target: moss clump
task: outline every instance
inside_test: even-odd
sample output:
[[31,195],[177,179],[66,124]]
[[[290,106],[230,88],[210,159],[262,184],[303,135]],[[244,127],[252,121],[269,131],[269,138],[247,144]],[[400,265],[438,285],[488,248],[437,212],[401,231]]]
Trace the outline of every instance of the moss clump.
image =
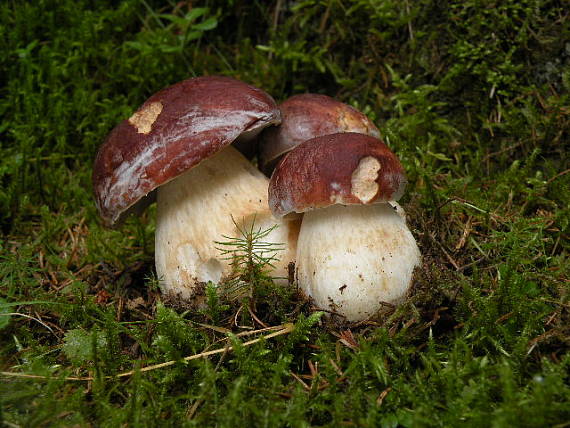
[[[569,157],[570,22],[564,2],[544,0],[504,1],[347,1],[259,2],[210,0],[205,2],[139,1],[40,0],[33,2],[3,2],[0,10],[0,370],[51,377],[46,381],[0,375],[0,418],[11,426],[71,425],[306,426],[563,426],[570,418],[570,325],[568,300],[570,197]],[[94,154],[109,130],[157,90],[188,77],[206,74],[228,74],[265,89],[279,100],[307,91],[323,93],[354,105],[371,117],[406,168],[410,183],[404,205],[424,258],[408,302],[378,319],[354,326],[319,317],[295,291],[276,288],[255,263],[233,284],[246,293],[233,300],[206,286],[207,310],[197,313],[165,306],[157,290],[153,267],[154,208],[117,230],[104,230],[98,220],[89,185]],[[231,335],[235,352],[187,362],[182,357],[226,344],[228,335],[286,322],[295,323],[293,333],[244,347],[241,339]],[[175,360],[171,366],[122,378],[107,378],[132,368]],[[93,376],[92,383],[65,381],[63,376]]]

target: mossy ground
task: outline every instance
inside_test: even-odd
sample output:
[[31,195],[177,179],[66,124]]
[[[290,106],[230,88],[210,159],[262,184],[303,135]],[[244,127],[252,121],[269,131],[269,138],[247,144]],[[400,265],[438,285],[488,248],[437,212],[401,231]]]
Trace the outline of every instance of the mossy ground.
[[[3,374],[0,378],[0,419],[7,426],[498,426],[570,426],[570,302],[569,298],[570,146],[570,16],[565,1],[531,0],[400,1],[390,0],[221,1],[184,2],[143,0],[107,1],[36,0],[3,2],[0,6],[0,227],[0,369],[4,372],[34,374],[50,379],[26,379]],[[424,257],[408,302],[376,321],[349,326],[319,318],[294,291],[275,288],[257,272],[255,289],[241,301],[226,302],[209,287],[208,309],[198,314],[162,305],[153,271],[153,208],[116,231],[102,228],[93,202],[90,179],[93,156],[108,131],[157,90],[188,77],[207,74],[230,75],[265,89],[278,100],[306,91],[329,94],[368,113],[405,166],[410,183],[403,204]],[[244,347],[250,336],[230,336],[234,351],[182,363],[182,357],[225,346],[227,333],[293,322],[294,331]],[[117,373],[174,359],[175,365],[115,379]],[[65,380],[73,376],[92,376],[92,381]]]

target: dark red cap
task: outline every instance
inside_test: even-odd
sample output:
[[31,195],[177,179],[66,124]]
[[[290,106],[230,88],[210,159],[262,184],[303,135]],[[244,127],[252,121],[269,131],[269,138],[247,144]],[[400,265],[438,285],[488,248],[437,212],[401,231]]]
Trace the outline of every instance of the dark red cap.
[[294,96],[283,102],[279,107],[281,111],[282,121],[280,126],[264,130],[260,139],[260,152],[259,159],[261,169],[268,175],[281,157],[281,156],[306,140],[320,136],[341,132],[355,132],[369,135],[380,138],[380,134],[377,128],[367,116],[350,106],[325,95],[307,93]]
[[280,123],[280,113],[273,98],[263,91],[233,78],[216,76],[209,76],[185,80],[161,91],[149,98],[132,116],[115,127],[100,148],[94,164],[93,181],[96,203],[102,217],[107,225],[113,225],[135,204],[159,186],[175,178],[236,140],[242,134],[251,134],[266,126]]
[[348,205],[357,204],[368,204],[398,200],[402,195],[407,182],[403,168],[397,157],[381,140],[367,135],[355,133],[339,133],[311,139],[299,145],[285,156],[274,171],[269,183],[269,204],[274,216],[284,216],[293,212],[299,213],[336,204]]

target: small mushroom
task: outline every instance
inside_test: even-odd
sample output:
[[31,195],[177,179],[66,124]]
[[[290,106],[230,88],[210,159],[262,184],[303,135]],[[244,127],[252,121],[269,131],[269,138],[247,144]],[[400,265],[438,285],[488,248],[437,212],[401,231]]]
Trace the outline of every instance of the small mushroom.
[[157,192],[157,219],[155,247],[156,268],[162,290],[168,297],[185,301],[193,300],[197,285],[210,281],[218,283],[232,273],[230,261],[223,258],[215,243],[227,237],[240,236],[236,226],[247,227],[254,221],[257,229],[279,226],[264,240],[287,245],[274,274],[287,278],[287,266],[295,250],[295,228],[288,223],[273,217],[267,206],[268,179],[230,144],[244,139],[251,139],[265,127],[280,123],[280,114],[273,99],[263,91],[232,78],[212,76],[185,80],[153,95],[129,118],[114,128],[98,152],[94,165],[93,182],[97,206],[106,225],[111,226],[121,221],[129,212],[136,211]]
[[260,136],[259,149],[259,160],[261,170],[269,176],[283,155],[306,140],[320,136],[343,132],[355,132],[380,137],[379,131],[369,118],[354,108],[350,106],[325,95],[308,93],[293,96],[282,103],[279,107],[281,111],[282,121],[280,126],[265,129]]
[[410,287],[414,268],[420,264],[420,253],[414,238],[406,225],[405,218],[399,206],[393,206],[403,193],[406,183],[404,171],[398,159],[380,139],[356,133],[338,133],[308,140],[287,154],[274,171],[269,184],[269,204],[274,215],[283,217],[295,213],[304,213],[297,244],[296,263],[296,278],[301,289],[312,298],[318,307],[336,312],[351,321],[360,321],[376,314],[384,302],[395,304],[403,299]]

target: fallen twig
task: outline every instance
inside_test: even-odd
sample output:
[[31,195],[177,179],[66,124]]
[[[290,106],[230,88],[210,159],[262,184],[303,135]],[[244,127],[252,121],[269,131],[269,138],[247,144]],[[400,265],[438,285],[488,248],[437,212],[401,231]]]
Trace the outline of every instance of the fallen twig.
[[[82,377],[67,377],[61,378],[13,372],[7,372],[1,371],[0,375],[8,377],[14,377],[47,380],[53,380],[62,379],[68,381],[92,381],[96,379],[92,376]],[[263,340],[272,338],[292,332],[294,327],[292,323],[289,323],[267,329],[258,330],[258,331],[277,330],[274,332],[263,336],[243,343],[242,346],[250,346]],[[128,377],[138,372],[146,372],[174,365],[181,360],[173,360],[120,373],[113,376],[105,376],[106,379]],[[225,346],[225,347],[214,350],[188,356],[183,358],[182,361],[188,361],[206,357],[213,355],[232,351],[234,346]]]

